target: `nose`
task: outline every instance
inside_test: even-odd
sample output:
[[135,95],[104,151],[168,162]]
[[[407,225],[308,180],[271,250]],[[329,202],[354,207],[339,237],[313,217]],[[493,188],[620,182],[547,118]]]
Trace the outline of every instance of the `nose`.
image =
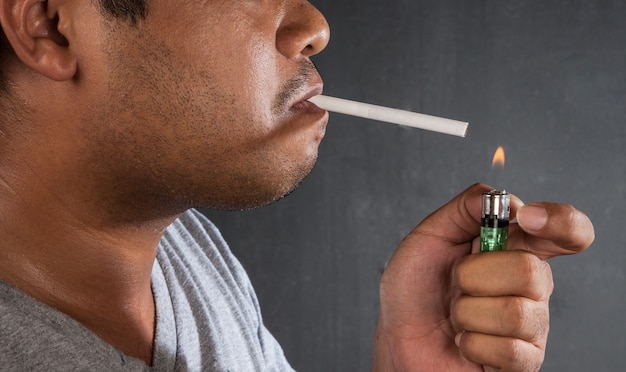
[[322,51],[329,42],[330,32],[329,26],[325,18],[320,11],[307,1],[303,0],[286,0],[286,11],[277,31],[276,40],[276,46],[279,52],[289,59],[299,58],[300,56],[309,57]]

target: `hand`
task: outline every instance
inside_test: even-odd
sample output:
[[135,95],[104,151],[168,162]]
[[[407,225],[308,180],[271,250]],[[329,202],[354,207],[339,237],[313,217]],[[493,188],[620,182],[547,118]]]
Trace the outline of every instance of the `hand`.
[[548,301],[553,289],[551,270],[545,260],[553,256],[577,253],[587,248],[594,239],[593,225],[585,215],[571,206],[553,203],[535,203],[525,206],[515,197],[511,198],[511,218],[518,218],[518,224],[510,224],[508,251],[475,254],[479,249],[481,193],[490,189],[485,185],[475,184],[424,220],[403,240],[386,267],[380,285],[381,309],[375,340],[373,369],[385,371],[537,371],[543,362],[549,325]]

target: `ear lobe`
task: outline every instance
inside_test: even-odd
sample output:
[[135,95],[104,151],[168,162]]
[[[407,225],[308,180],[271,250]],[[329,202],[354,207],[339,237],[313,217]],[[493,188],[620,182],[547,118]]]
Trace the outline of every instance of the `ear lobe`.
[[51,12],[48,8],[48,0],[3,0],[0,9],[0,23],[10,44],[18,58],[26,65],[48,78],[59,81],[68,80],[75,76],[77,69],[76,60],[71,51],[68,41],[58,28],[59,20],[58,14]]

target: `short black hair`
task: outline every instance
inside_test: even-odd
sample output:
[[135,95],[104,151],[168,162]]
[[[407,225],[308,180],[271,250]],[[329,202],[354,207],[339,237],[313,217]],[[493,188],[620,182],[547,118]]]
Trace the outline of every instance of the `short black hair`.
[[6,55],[11,50],[7,39],[1,27],[0,28],[0,94],[7,91],[7,82],[5,78],[4,69],[4,65],[3,60]]
[[[100,9],[104,16],[129,22],[134,25],[135,24],[146,17],[148,13],[148,0],[93,0]],[[4,74],[4,69],[2,65],[2,57],[11,52],[11,48],[1,27],[0,28],[0,93],[6,92],[8,87],[6,78]]]
[[116,19],[122,19],[130,22],[135,25],[140,20],[146,18],[148,11],[148,0],[97,0],[103,13]]

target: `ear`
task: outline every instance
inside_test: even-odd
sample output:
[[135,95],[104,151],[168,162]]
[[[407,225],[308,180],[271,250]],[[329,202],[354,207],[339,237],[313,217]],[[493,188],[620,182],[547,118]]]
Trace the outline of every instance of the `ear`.
[[77,73],[77,62],[69,47],[69,42],[59,29],[59,15],[49,4],[48,0],[0,0],[0,21],[6,37],[18,58],[26,65],[48,78],[59,81],[71,79]]

